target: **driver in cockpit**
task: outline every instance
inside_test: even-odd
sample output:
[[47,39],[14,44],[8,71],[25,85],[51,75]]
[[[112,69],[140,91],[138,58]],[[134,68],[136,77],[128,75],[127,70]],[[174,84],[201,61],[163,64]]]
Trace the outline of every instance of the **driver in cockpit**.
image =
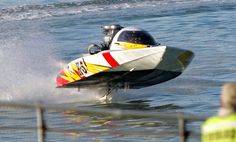
[[101,46],[99,46],[95,44],[91,44],[88,48],[88,52],[91,54],[95,54],[101,51],[105,50],[109,50],[110,48],[111,43],[113,39],[117,32],[119,32],[123,27],[117,24],[115,25],[110,25],[102,26],[104,36],[103,40],[103,44],[102,42]]

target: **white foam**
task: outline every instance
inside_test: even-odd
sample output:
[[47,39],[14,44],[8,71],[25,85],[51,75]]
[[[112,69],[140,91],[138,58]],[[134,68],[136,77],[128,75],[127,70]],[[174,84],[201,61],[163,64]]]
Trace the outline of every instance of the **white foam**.
[[34,25],[34,32],[30,32],[27,28],[21,31],[17,27],[13,27],[9,26],[10,29],[6,30],[5,36],[6,38],[0,40],[1,47],[0,50],[0,64],[1,68],[0,77],[1,78],[0,89],[1,94],[0,97],[0,101],[11,101],[33,103],[35,102],[48,103],[53,103],[72,102],[76,101],[80,102],[85,101],[96,100],[95,93],[83,92],[78,93],[76,89],[60,89],[56,88],[56,76],[59,71],[65,64],[60,61],[56,61],[53,57],[53,52],[54,45],[52,44],[50,36],[43,32]]

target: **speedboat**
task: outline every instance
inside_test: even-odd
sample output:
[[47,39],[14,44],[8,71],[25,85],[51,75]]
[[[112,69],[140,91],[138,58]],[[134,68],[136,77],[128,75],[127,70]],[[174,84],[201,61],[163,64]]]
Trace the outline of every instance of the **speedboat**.
[[189,50],[161,45],[155,41],[153,37],[146,31],[142,29],[133,27],[127,27],[125,28],[118,25],[112,25],[110,26],[104,26],[106,36],[104,37],[105,41],[102,48],[94,44],[89,47],[89,53],[82,56],[72,61],[65,67],[59,73],[56,80],[58,88],[71,88],[69,87],[77,88],[100,87],[105,87],[111,90],[115,87],[119,89],[125,88],[132,89],[137,89],[154,85],[173,79],[180,75],[186,68],[192,60],[194,56],[193,52]]

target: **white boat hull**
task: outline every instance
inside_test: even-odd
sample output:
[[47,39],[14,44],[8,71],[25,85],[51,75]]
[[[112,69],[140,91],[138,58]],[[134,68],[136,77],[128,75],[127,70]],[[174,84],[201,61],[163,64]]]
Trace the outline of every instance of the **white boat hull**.
[[130,88],[140,88],[145,87],[167,81],[176,77],[180,75],[185,69],[191,61],[193,57],[193,53],[191,51],[175,48],[163,46],[155,46],[157,47],[144,48],[140,49],[128,50],[108,50],[92,55],[85,56],[77,59],[69,63],[67,67],[61,71],[62,72],[58,75],[57,82],[58,87],[84,87],[96,85],[97,86],[110,86],[115,85],[119,88],[122,88],[126,86]]

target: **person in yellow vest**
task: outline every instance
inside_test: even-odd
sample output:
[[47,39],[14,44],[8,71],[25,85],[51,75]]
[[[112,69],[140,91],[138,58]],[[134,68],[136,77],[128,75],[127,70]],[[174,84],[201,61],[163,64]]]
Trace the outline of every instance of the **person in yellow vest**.
[[222,88],[220,98],[221,106],[218,113],[218,116],[214,116],[209,118],[203,123],[202,128],[202,142],[236,142],[236,83],[226,83]]

